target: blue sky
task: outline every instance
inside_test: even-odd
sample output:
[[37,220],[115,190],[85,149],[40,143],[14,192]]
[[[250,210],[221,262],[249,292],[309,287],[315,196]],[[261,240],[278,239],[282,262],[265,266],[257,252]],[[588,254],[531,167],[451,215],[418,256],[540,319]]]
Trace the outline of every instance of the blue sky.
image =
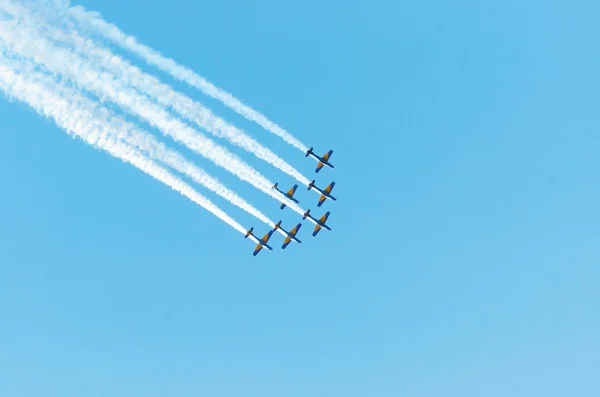
[[[71,138],[24,106],[0,100],[0,165],[4,182],[0,203],[0,395],[13,397],[122,396],[378,396],[596,396],[600,394],[600,288],[599,129],[600,5],[593,1],[426,1],[407,3],[388,1],[214,1],[85,0],[80,3],[238,96],[321,152],[333,147],[335,170],[324,170],[316,177],[321,185],[335,179],[338,202],[325,204],[333,231],[311,238],[307,224],[300,234],[304,244],[251,257],[252,245],[212,215],[133,168]],[[193,95],[264,143],[310,177],[315,162],[208,98],[147,67],[180,90]],[[193,159],[283,225],[298,221],[296,215],[200,158]],[[263,231],[264,227],[217,197],[205,193],[241,223]],[[247,155],[247,160],[272,180],[291,186],[291,179]],[[299,189],[299,200],[312,209],[316,196]]]

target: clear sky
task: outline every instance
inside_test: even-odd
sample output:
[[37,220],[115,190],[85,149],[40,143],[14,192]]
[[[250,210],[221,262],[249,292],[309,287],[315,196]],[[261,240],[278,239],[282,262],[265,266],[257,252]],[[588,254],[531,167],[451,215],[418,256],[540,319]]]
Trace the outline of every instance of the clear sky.
[[[335,179],[338,202],[325,204],[333,230],[312,238],[308,223],[299,235],[304,243],[252,257],[252,244],[212,215],[133,168],[72,138],[22,105],[0,100],[0,166],[4,183],[0,200],[0,395],[8,397],[253,396],[269,397],[524,396],[592,397],[600,395],[600,162],[600,79],[600,4],[596,1],[395,1],[169,0],[84,0],[80,3],[249,103],[321,153],[333,147],[335,170],[324,169],[316,178],[321,186]],[[316,164],[299,152],[215,102],[148,67],[170,84],[202,101],[264,143],[310,177]],[[193,159],[283,225],[295,223],[299,217],[199,157]],[[206,194],[245,226],[266,232],[265,226],[210,193]],[[285,186],[294,182],[265,163],[244,156],[269,178]],[[314,194],[298,189],[300,203],[320,214]],[[281,236],[273,236],[273,246],[281,245]]]

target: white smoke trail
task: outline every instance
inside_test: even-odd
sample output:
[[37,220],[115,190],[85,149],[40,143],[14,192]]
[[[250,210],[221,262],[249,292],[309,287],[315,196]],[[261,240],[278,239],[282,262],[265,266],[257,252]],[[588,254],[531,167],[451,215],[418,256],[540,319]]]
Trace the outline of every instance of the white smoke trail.
[[306,153],[308,148],[287,131],[270,120],[262,114],[246,105],[229,93],[217,87],[190,69],[178,64],[172,59],[165,57],[158,52],[145,45],[138,42],[135,38],[124,33],[116,26],[104,20],[99,13],[87,11],[83,6],[75,6],[67,9],[67,14],[76,20],[83,26],[91,29],[117,45],[137,55],[150,64],[193,87],[197,88],[205,94],[220,101],[233,110],[247,119],[256,123],[268,131],[278,136],[291,145]]
[[274,222],[235,193],[224,186],[221,182],[209,175],[203,170],[199,168],[175,151],[167,148],[149,133],[126,121],[109,110],[95,103],[77,91],[57,82],[47,75],[37,71],[32,64],[23,59],[13,60],[5,58],[3,62],[21,75],[25,75],[30,83],[36,84],[44,90],[59,96],[73,109],[78,109],[78,113],[85,112],[94,115],[94,123],[104,131],[110,131],[118,139],[136,148],[152,159],[170,167],[179,172],[186,175],[199,184],[212,191],[271,227],[275,226]]
[[127,163],[132,165],[178,192],[212,213],[239,232],[245,234],[245,229],[222,210],[178,178],[131,146],[119,141],[111,134],[100,127],[94,120],[94,116],[88,110],[73,107],[63,98],[45,90],[42,86],[29,81],[23,76],[0,62],[0,89],[4,91],[9,98],[14,98],[29,105],[38,113],[55,121],[58,126],[73,136],[77,136],[95,148],[103,150]]
[[230,142],[248,151],[294,178],[304,185],[308,185],[309,180],[269,149],[236,127],[213,114],[210,110],[198,102],[164,84],[157,78],[142,71],[124,59],[105,48],[82,36],[76,31],[65,32],[64,30],[49,25],[50,21],[37,13],[33,10],[15,2],[4,0],[4,8],[21,21],[28,20],[28,27],[44,31],[44,36],[58,42],[66,43],[81,55],[87,57],[97,65],[101,65],[116,75],[119,79],[135,88],[140,92],[147,95],[162,106],[171,108],[184,117],[217,137],[224,138]]
[[108,99],[140,117],[166,134],[247,182],[279,201],[283,201],[299,214],[304,214],[303,210],[293,202],[282,197],[271,188],[272,183],[259,173],[236,156],[172,116],[167,112],[143,96],[125,86],[111,75],[98,69],[93,65],[70,51],[58,47],[42,37],[37,36],[34,31],[21,27],[18,21],[5,21],[0,23],[0,38],[10,50],[36,62],[41,63],[54,74],[65,77],[82,87],[88,89],[101,97]]

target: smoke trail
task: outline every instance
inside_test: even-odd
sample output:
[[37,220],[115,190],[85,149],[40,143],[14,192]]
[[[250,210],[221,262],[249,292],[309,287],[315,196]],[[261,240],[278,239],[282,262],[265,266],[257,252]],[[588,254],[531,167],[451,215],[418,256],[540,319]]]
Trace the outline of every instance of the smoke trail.
[[60,29],[49,26],[46,21],[31,15],[31,11],[14,4],[10,4],[11,11],[19,19],[31,18],[31,25],[39,30],[43,27],[45,35],[53,40],[70,44],[75,51],[109,70],[123,81],[145,94],[163,106],[171,108],[184,117],[217,137],[224,138],[230,142],[248,151],[294,178],[304,185],[308,185],[309,180],[277,155],[241,130],[213,114],[210,110],[198,102],[172,89],[169,85],[161,83],[159,79],[144,72],[119,56],[89,40],[87,40],[75,31],[67,33]]
[[105,108],[95,103],[75,90],[58,83],[48,76],[34,70],[34,66],[24,60],[14,61],[4,60],[4,64],[10,67],[21,75],[25,75],[30,83],[36,84],[44,90],[58,95],[72,108],[81,113],[80,108],[94,115],[94,123],[104,131],[109,131],[118,139],[138,149],[153,160],[160,162],[189,177],[197,183],[212,191],[271,227],[275,226],[274,222],[232,191],[228,189],[219,181],[187,160],[177,152],[167,148],[150,134],[144,131]]
[[67,131],[70,135],[79,137],[86,142],[96,148],[103,150],[125,162],[129,163],[147,174],[169,186],[174,190],[187,197],[192,201],[209,211],[239,232],[245,234],[245,229],[228,215],[188,185],[148,158],[131,146],[118,141],[110,134],[105,131],[95,122],[92,114],[88,110],[71,107],[69,103],[59,96],[53,94],[37,84],[29,81],[24,77],[0,62],[0,87],[10,98],[14,98],[29,105],[40,114],[54,120],[59,127]]
[[81,86],[92,91],[101,97],[106,98],[140,117],[166,134],[247,182],[279,201],[283,201],[299,214],[303,214],[303,210],[293,202],[282,197],[270,188],[272,183],[259,173],[236,156],[172,116],[166,111],[125,86],[108,73],[98,70],[91,64],[67,50],[62,49],[54,45],[44,38],[37,37],[13,22],[0,22],[0,37],[11,50],[27,58],[40,62],[54,74],[64,76]]
[[205,94],[220,101],[233,110],[247,119],[256,123],[268,131],[278,136],[291,145],[306,153],[308,148],[284,129],[271,121],[265,116],[246,105],[229,93],[217,87],[188,68],[178,64],[172,59],[163,56],[158,52],[138,42],[135,38],[124,33],[116,26],[104,20],[99,13],[87,11],[83,6],[75,6],[67,9],[67,14],[72,17],[82,25],[89,28],[123,48],[135,54],[143,59],[148,63],[169,74],[173,77],[188,84],[200,90]]

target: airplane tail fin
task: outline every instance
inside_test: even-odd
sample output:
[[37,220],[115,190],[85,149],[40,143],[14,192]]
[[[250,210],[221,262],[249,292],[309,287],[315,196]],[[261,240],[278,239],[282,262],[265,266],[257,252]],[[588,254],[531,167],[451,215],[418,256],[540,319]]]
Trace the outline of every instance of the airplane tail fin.
[[310,210],[311,209],[307,210],[303,217],[303,221],[304,220],[310,215]]
[[245,236],[245,238],[247,238],[251,235],[253,231],[253,227],[251,227],[247,232]]
[[311,153],[312,155],[313,147],[312,147],[308,150],[307,151],[305,155],[305,157],[308,157]]
[[281,210],[283,210],[286,206],[285,202],[284,204],[283,202],[280,207]]
[[277,229],[281,227],[282,220],[281,222],[281,220],[276,224],[275,225],[275,229]]
[[277,189],[278,185],[278,183],[275,183],[273,187],[273,189]]
[[315,180],[311,180],[313,181],[308,185],[308,190],[311,190],[313,186],[314,188],[315,184]]

